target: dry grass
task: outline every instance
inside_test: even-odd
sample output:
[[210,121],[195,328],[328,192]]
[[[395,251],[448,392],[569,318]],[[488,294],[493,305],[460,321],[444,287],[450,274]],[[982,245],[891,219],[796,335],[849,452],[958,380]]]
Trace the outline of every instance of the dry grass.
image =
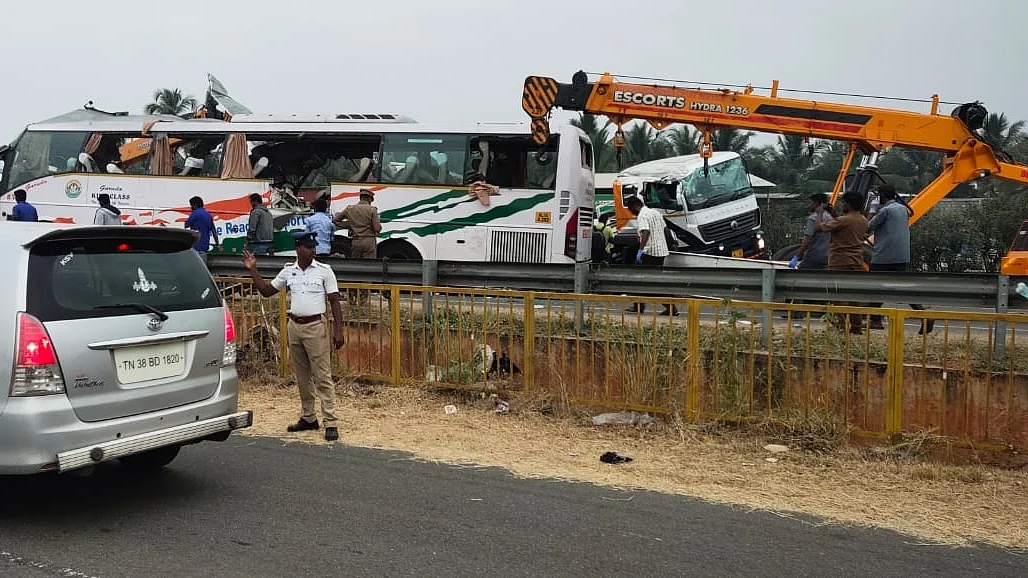
[[[787,518],[792,513],[810,514],[834,523],[894,529],[933,543],[961,545],[979,541],[1028,550],[1028,474],[977,466],[963,467],[898,459],[887,453],[817,447],[815,451],[794,450],[772,455],[762,448],[767,442],[798,442],[777,429],[744,432],[670,424],[646,427],[594,427],[583,415],[560,417],[541,415],[538,402],[512,400],[509,415],[496,415],[491,400],[416,389],[360,386],[342,379],[338,399],[342,419],[341,442],[352,445],[410,452],[417,459],[453,464],[470,464],[501,467],[520,477],[575,480],[624,489],[646,489],[771,511]],[[240,407],[255,410],[255,423],[247,435],[265,435],[303,443],[325,443],[319,433],[287,434],[285,428],[297,418],[298,402],[294,385],[266,374],[248,376]],[[608,450],[635,458],[630,464],[606,465],[597,458]],[[458,404],[457,415],[445,415],[443,405]]]

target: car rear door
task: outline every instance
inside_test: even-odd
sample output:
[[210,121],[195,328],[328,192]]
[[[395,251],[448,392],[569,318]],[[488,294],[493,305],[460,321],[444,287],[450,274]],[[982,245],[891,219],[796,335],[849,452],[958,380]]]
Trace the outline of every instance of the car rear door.
[[206,268],[191,247],[192,237],[184,231],[145,227],[90,228],[93,235],[57,234],[32,246],[29,261],[29,294],[26,301],[27,312],[41,320],[48,333],[66,384],[67,395],[80,420],[91,422],[147,413],[211,398],[218,388],[225,340],[225,318],[221,297]]

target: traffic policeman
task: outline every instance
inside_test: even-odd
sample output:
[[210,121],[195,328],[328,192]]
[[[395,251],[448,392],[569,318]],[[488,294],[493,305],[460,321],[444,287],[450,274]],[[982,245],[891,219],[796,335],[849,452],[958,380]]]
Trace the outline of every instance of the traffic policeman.
[[[270,297],[284,289],[288,290],[290,298],[287,329],[290,361],[297,381],[301,404],[301,416],[297,422],[286,429],[293,432],[318,429],[319,425],[315,411],[315,396],[319,397],[325,428],[325,440],[332,441],[338,439],[338,421],[335,411],[335,387],[331,373],[331,345],[340,348],[344,343],[343,322],[337,280],[333,271],[328,265],[315,261],[316,239],[314,233],[294,234],[297,260],[286,265],[270,283],[258,273],[256,257],[248,251],[243,252],[243,264],[250,272],[254,283],[261,296]],[[326,319],[326,297],[331,306],[333,318],[333,332],[330,340]]]

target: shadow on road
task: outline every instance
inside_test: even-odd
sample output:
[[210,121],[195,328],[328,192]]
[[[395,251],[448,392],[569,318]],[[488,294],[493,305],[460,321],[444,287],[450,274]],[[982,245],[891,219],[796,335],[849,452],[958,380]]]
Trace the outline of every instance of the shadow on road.
[[132,472],[116,464],[101,464],[90,474],[48,474],[32,476],[0,476],[0,494],[7,497],[0,502],[0,524],[7,526],[20,522],[24,524],[64,522],[100,521],[105,518],[124,519],[159,507],[162,502],[177,502],[186,501],[201,492],[210,493],[211,488],[202,484],[200,480],[170,468],[144,474]]

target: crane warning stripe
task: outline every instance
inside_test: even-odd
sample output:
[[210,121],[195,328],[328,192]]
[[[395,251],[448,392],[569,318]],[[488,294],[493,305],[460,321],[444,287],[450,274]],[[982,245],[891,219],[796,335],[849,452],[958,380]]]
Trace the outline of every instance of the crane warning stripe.
[[555,102],[557,93],[557,83],[552,79],[540,77],[529,77],[525,83],[523,95],[523,107],[532,117],[542,117],[548,112]]

